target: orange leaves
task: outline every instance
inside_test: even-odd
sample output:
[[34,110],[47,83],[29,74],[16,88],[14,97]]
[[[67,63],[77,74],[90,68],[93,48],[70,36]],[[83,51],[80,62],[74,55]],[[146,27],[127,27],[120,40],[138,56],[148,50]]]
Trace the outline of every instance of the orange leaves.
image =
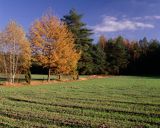
[[74,40],[72,33],[67,29],[67,26],[56,17],[50,13],[43,16],[39,20],[35,21],[31,27],[30,32],[30,37],[32,44],[32,50],[37,60],[42,63],[44,67],[48,67],[50,69],[54,70],[56,73],[61,74],[70,74],[70,73],[75,71],[77,67],[77,63],[80,57],[80,53],[76,51],[75,47]]

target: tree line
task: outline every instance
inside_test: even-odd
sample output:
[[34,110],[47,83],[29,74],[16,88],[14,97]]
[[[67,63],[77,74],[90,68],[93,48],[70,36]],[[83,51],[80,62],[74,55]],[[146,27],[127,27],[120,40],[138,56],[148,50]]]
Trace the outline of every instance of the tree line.
[[144,38],[137,41],[131,41],[121,36],[119,36],[116,38],[106,39],[105,35],[101,35],[97,43],[93,43],[93,38],[92,40],[91,35],[95,33],[91,30],[86,27],[86,24],[81,21],[83,16],[83,15],[77,13],[76,10],[72,9],[73,10],[70,10],[69,14],[64,16],[62,19],[67,25],[73,34],[74,32],[75,41],[77,49],[80,49],[82,52],[80,59],[78,62],[78,72],[81,74],[101,74],[122,75],[159,75],[160,73],[160,43],[159,41],[154,39],[149,41],[145,36]]
[[160,61],[160,42],[157,40],[152,40],[148,41],[146,37],[138,41],[130,41],[126,39],[125,39],[121,36],[118,37],[114,39],[105,40],[107,39],[103,36],[100,36],[100,38],[98,44],[100,48],[104,51],[106,59],[106,69],[107,73],[115,75],[159,75],[160,73],[160,67],[159,69]]
[[48,12],[39,19],[34,21],[30,28],[29,33],[27,36],[22,27],[14,21],[9,22],[9,23],[4,30],[0,32],[0,70],[6,77],[9,82],[13,83],[16,76],[20,74],[26,74],[26,78],[29,79],[30,77],[30,72],[39,74],[44,73],[48,73],[48,82],[50,79],[50,74],[57,74],[60,80],[61,75],[72,75],[73,79],[78,79],[78,74],[88,75],[92,74],[96,74],[127,75],[147,75],[145,74],[159,75],[160,70],[159,66],[160,62],[160,44],[158,40],[152,40],[148,41],[146,37],[138,41],[130,41],[121,36],[119,36],[116,38],[107,39],[105,36],[101,35],[97,43],[93,43],[93,39],[90,37],[94,34],[92,30],[87,28],[87,25],[82,21],[83,15],[77,13],[75,9],[71,9],[68,14],[64,16],[60,19],[53,15],[52,12]]

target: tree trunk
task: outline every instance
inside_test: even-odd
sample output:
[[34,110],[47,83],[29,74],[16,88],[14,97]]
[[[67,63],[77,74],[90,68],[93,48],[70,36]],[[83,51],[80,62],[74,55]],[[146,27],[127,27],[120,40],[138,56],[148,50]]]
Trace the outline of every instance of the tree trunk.
[[5,54],[3,55],[4,67],[6,79],[6,81],[9,81],[7,76],[8,74],[7,75],[7,70],[6,59]]
[[11,55],[10,53],[9,66],[9,82],[12,83],[12,64]]
[[58,80],[61,80],[61,75],[59,73],[58,78]]
[[48,76],[47,81],[50,82],[50,73],[51,71],[49,67],[48,72]]
[[75,75],[77,76],[76,80],[79,80],[79,74]]
[[12,83],[14,83],[15,77],[15,75],[12,75]]

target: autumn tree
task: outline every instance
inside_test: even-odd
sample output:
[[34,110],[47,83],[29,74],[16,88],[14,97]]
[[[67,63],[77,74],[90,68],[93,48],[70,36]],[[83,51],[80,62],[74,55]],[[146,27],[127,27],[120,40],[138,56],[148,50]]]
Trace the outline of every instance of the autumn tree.
[[77,64],[80,57],[80,52],[78,52],[75,48],[74,39],[72,33],[68,30],[66,25],[55,16],[54,17],[52,13],[46,13],[45,15],[40,18],[40,19],[35,21],[31,27],[30,32],[30,38],[32,45],[33,56],[34,56],[36,60],[42,64],[42,66],[48,69],[48,81],[50,81],[50,75],[51,71],[53,71],[57,74],[61,75],[62,74],[75,74],[77,68]]
[[1,55],[0,67],[1,71],[5,74],[8,79],[8,80],[10,83],[14,83],[16,75],[26,71],[30,68],[30,64],[31,54],[30,44],[27,39],[24,31],[23,28],[14,21],[11,21],[7,26],[4,31],[0,33],[0,57]]

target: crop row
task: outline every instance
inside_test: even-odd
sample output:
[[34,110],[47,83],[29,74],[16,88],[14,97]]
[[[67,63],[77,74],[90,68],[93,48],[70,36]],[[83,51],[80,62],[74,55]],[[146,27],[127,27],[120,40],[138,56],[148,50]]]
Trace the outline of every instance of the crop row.
[[[61,106],[56,105],[56,106],[51,105],[47,106],[42,104],[33,103],[31,104],[23,103],[18,104],[18,102],[16,102],[17,106],[17,111],[22,110],[22,108],[26,108],[22,111],[25,111],[25,110],[28,105],[28,109],[27,111],[37,111],[37,109],[44,112],[45,113],[47,111],[53,113],[65,114],[82,116],[93,117],[93,118],[96,117],[97,119],[104,120],[109,119],[109,118],[113,120],[120,120],[122,121],[127,120],[131,122],[137,122],[146,123],[152,125],[159,125],[160,120],[158,118],[154,117],[146,117],[142,115],[135,115],[134,113],[130,115],[127,114],[129,113],[121,113],[114,111],[100,111],[96,109],[87,108],[87,109],[84,107],[79,107],[73,108],[69,106],[65,106],[59,105]],[[16,108],[13,109],[16,110]],[[11,106],[10,104],[9,106]],[[24,106],[21,106],[22,105]],[[21,107],[18,107],[19,106]]]
[[51,102],[49,103],[45,101],[41,102],[43,101],[39,101],[27,99],[11,98],[10,99],[11,101],[18,102],[22,102],[34,104],[48,105],[53,106],[57,106],[66,107],[75,108],[84,109],[95,110],[105,112],[113,112],[124,113],[134,115],[139,115],[153,117],[160,117],[160,113],[156,112],[144,111],[145,112],[141,111],[136,111],[131,109],[130,111],[130,109],[118,108],[103,106],[93,105],[95,104],[91,105],[86,103],[86,104],[75,103],[71,102],[73,103],[68,102],[62,103],[64,102],[60,103],[62,102]]

